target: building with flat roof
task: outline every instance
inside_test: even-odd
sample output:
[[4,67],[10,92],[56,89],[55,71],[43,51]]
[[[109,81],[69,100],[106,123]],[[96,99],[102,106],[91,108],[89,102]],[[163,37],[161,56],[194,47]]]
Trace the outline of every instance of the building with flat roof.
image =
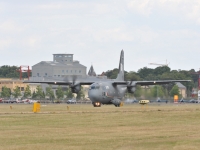
[[73,54],[53,54],[53,61],[42,61],[38,63],[33,66],[32,67],[32,77],[64,77],[70,75],[77,75],[84,76],[86,75],[86,71],[87,67],[79,63],[79,61],[74,61],[73,58]]
[[35,90],[36,92],[36,87],[40,84],[35,84],[23,83],[24,80],[15,79],[9,78],[0,78],[0,92],[2,92],[2,88],[5,86],[11,90],[12,93],[16,87],[20,87],[19,88],[22,94],[25,90],[25,89],[27,86],[28,84],[30,87],[31,92],[32,94]]

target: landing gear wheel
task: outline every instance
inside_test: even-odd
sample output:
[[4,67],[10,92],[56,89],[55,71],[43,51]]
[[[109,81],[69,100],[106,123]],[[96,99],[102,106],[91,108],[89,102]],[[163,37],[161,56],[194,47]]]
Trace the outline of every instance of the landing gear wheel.
[[101,107],[101,103],[99,102],[94,102],[93,105],[95,107]]

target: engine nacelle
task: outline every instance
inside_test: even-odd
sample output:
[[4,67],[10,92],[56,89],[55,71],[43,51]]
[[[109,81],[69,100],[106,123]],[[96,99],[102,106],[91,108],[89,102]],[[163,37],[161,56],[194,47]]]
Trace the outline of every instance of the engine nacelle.
[[77,94],[81,89],[81,85],[79,83],[78,85],[72,86],[71,89],[72,93],[76,93]]
[[136,87],[134,86],[130,87],[127,87],[127,91],[130,93],[134,93],[136,89]]

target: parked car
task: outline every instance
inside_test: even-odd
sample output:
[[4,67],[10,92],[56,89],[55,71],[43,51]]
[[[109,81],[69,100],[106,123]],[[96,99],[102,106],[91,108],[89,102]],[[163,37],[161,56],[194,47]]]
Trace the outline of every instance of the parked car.
[[138,100],[134,99],[127,99],[123,102],[128,103],[138,103]]
[[198,100],[192,99],[188,101],[190,102],[188,103],[198,103]]
[[75,99],[71,99],[67,101],[67,104],[76,104],[76,100]]

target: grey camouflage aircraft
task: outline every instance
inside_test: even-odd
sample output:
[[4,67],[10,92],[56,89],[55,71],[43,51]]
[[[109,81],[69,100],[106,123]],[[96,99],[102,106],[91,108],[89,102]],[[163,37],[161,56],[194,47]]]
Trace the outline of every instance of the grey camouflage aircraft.
[[73,93],[78,93],[81,89],[81,85],[90,85],[89,92],[88,90],[88,95],[94,107],[100,107],[102,103],[103,104],[112,104],[116,106],[116,107],[120,107],[124,96],[126,91],[130,93],[134,93],[137,85],[142,85],[140,86],[149,85],[166,84],[174,82],[188,82],[191,80],[168,80],[148,81],[124,81],[124,51],[122,50],[121,52],[119,66],[119,72],[116,79],[110,80],[112,79],[102,79],[97,77],[79,78],[77,80],[77,76],[73,76],[70,80],[69,77],[63,78],[62,80],[58,79],[48,79],[41,81],[33,81],[29,80],[24,82],[29,83],[44,83],[49,84],[64,85],[68,85],[71,89]]

